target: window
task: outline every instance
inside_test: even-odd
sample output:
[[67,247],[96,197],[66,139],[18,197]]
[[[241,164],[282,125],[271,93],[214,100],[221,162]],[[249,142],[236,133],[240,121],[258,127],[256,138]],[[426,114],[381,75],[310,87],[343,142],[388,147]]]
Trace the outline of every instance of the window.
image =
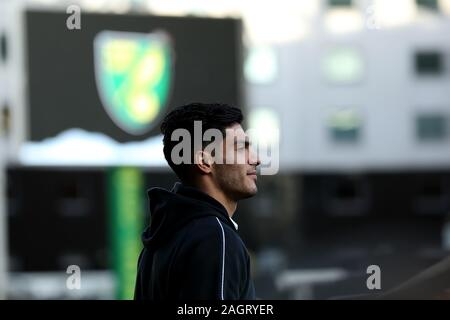
[[437,11],[439,10],[438,1],[439,0],[416,0],[416,5],[420,8],[422,8],[430,10]]
[[443,57],[441,53],[436,51],[423,51],[415,53],[415,66],[416,72],[420,75],[439,75],[443,73],[444,69],[444,64]]
[[368,183],[365,177],[361,176],[336,176],[328,181],[326,188],[328,198],[326,201],[325,208],[329,215],[334,216],[359,216],[367,214],[369,209],[369,200],[370,192]]
[[442,175],[438,174],[432,174],[428,173],[417,178],[414,182],[416,191],[416,195],[413,201],[413,205],[414,211],[418,214],[439,214],[444,215],[448,213],[450,208],[449,196],[448,179]]
[[81,217],[93,213],[92,198],[88,196],[92,193],[92,188],[89,184],[90,181],[84,181],[80,178],[73,177],[73,179],[69,179],[62,181],[57,190],[57,198],[55,199],[57,211],[63,216],[68,217]]
[[352,109],[342,109],[335,112],[329,116],[328,122],[328,126],[331,137],[334,142],[341,143],[354,143],[358,141],[360,137],[361,129],[361,119],[359,113]]
[[276,53],[274,49],[270,47],[259,47],[255,48],[251,48],[245,61],[244,69],[244,73],[246,78],[250,83],[259,84],[268,84],[273,83],[277,76],[278,72],[278,61]]
[[279,144],[280,127],[280,123],[279,116],[273,109],[269,108],[255,108],[249,111],[249,121],[250,129],[256,130],[255,131],[256,136],[250,138],[254,138],[256,143],[260,143],[264,146],[270,147]]
[[441,177],[437,177],[432,176],[428,177],[427,177],[421,181],[420,187],[420,196],[426,198],[440,198],[444,193],[443,188],[443,184],[440,178]]
[[329,0],[328,3],[330,7],[348,7],[352,6],[352,0]]
[[0,60],[6,61],[8,55],[8,51],[6,33],[5,35],[4,33],[0,35]]
[[353,48],[342,47],[340,48],[335,48],[325,54],[322,64],[322,70],[327,81],[336,84],[349,84],[357,82],[362,79],[364,72],[364,63],[363,58],[360,52]]
[[417,116],[416,121],[416,130],[417,136],[420,141],[437,141],[445,139],[447,134],[447,120],[444,115],[438,114],[423,114]]

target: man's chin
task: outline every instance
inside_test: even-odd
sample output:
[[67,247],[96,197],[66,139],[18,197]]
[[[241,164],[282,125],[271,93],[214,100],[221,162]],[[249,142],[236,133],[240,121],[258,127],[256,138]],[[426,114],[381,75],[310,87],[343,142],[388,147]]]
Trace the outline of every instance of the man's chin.
[[243,199],[250,198],[256,195],[258,191],[256,184],[253,188],[246,190],[246,192],[243,192],[242,200]]
[[237,201],[244,199],[250,198],[256,195],[258,190],[258,189],[255,182],[246,185],[242,185],[241,188],[234,188],[234,190],[228,190],[231,192],[228,194],[233,195],[233,198]]

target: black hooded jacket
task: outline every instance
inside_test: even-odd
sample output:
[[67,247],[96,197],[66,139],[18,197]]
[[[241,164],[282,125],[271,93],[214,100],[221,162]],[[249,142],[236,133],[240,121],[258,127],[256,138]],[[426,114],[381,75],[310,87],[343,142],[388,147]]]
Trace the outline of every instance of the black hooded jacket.
[[235,226],[224,207],[216,200],[198,189],[177,183],[171,191],[160,188],[153,188],[148,191],[150,202],[151,224],[144,232],[142,238],[144,247],[139,257],[135,293],[135,299],[168,300],[255,300],[254,286],[250,276],[250,259],[246,248],[238,234]]

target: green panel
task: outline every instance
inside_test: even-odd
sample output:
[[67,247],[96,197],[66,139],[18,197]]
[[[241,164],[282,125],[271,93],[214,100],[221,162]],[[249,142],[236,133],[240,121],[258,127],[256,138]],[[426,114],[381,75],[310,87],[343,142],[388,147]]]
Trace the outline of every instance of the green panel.
[[134,290],[138,257],[142,248],[141,239],[141,235],[143,228],[144,206],[143,208],[144,183],[143,173],[139,169],[123,167],[110,169],[107,176],[108,186],[108,195],[110,223],[111,257],[112,267],[116,275],[117,285],[117,299],[132,299],[134,295]]

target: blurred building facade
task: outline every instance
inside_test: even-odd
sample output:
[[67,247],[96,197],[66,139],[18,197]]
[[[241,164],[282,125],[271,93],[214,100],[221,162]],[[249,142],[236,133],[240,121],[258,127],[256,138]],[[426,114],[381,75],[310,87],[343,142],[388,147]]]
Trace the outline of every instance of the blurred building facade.
[[[243,18],[243,93],[248,125],[270,142],[279,144],[280,171],[276,176],[261,176],[259,196],[241,203],[237,217],[242,235],[253,253],[257,284],[262,298],[324,298],[351,293],[365,293],[366,267],[371,264],[380,265],[385,272],[383,288],[388,288],[443,257],[449,252],[447,220],[450,213],[450,94],[450,47],[447,42],[450,25],[450,0],[333,0],[307,1],[282,1],[278,6],[269,1],[259,2],[257,11],[252,1],[229,1],[217,4],[199,1],[79,1],[80,7],[88,12],[119,13],[135,12],[158,15],[232,17]],[[10,129],[6,141],[10,162],[8,175],[9,249],[31,259],[10,256],[12,271],[44,271],[50,264],[53,269],[61,269],[68,263],[81,264],[92,270],[108,269],[106,254],[107,247],[106,210],[103,205],[105,165],[87,169],[79,163],[56,167],[37,163],[32,167],[26,167],[20,157],[20,148],[27,139],[27,123],[25,90],[27,83],[22,28],[13,17],[22,7],[7,1],[0,4],[0,35],[6,33],[8,58],[2,65],[0,103],[9,107]],[[66,240],[44,260],[27,250],[20,234],[33,218],[57,231],[39,244],[44,250],[60,232],[76,235],[83,224],[94,226],[98,232],[87,232],[84,241]],[[70,227],[66,220],[56,221],[49,213],[43,222],[40,217],[31,215],[47,190],[34,191],[45,178],[55,191],[54,198],[42,204],[42,211],[58,213],[64,207],[80,219]],[[164,166],[157,165],[145,169],[146,184],[170,187],[176,178]],[[61,10],[70,3],[51,1],[32,1],[33,5]],[[28,215],[14,214],[28,205]],[[89,248],[89,242],[97,242],[97,248]],[[38,184],[32,188],[27,179]]]

